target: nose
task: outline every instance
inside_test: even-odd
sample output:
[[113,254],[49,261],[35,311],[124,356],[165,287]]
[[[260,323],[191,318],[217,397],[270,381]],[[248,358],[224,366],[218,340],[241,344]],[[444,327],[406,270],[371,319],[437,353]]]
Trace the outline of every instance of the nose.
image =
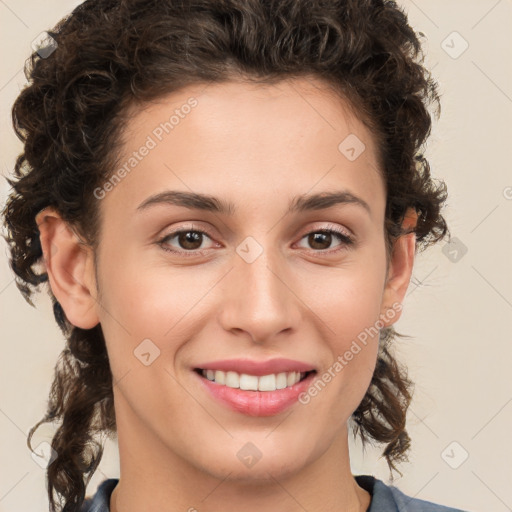
[[256,343],[267,343],[275,340],[278,335],[289,334],[297,330],[301,317],[301,301],[294,293],[293,278],[292,273],[285,260],[282,256],[275,254],[270,258],[269,251],[264,249],[260,256],[250,263],[237,254],[234,255],[234,266],[225,278],[220,291],[222,295],[222,304],[220,310],[220,323],[225,330],[236,334],[245,333]]

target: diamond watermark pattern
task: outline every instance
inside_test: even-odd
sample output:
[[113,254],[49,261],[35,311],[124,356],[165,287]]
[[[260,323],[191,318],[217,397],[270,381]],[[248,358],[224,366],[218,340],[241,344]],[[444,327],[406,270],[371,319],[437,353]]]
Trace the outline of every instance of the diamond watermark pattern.
[[467,49],[469,46],[469,44],[458,31],[452,31],[441,43],[441,47],[452,59],[456,59],[460,57]]
[[252,442],[248,442],[237,452],[237,456],[240,461],[249,468],[252,468],[262,457],[262,453]]
[[263,248],[254,238],[249,236],[241,243],[237,246],[236,251],[242,259],[248,263],[254,262],[263,252]]
[[153,343],[150,339],[145,339],[134,349],[134,355],[146,366],[151,365],[160,355],[160,350],[157,345]]
[[32,459],[43,469],[45,469],[56,459],[58,455],[57,451],[53,449],[49,443],[44,441],[39,444],[31,454]]
[[43,59],[47,58],[57,49],[58,45],[56,41],[47,31],[42,32],[32,41],[31,46],[32,50],[36,52]]
[[456,263],[460,261],[468,251],[467,247],[461,240],[456,237],[452,237],[450,241],[445,244],[442,249],[442,252],[451,262]]
[[366,147],[364,143],[354,134],[349,134],[338,146],[338,150],[350,161],[355,161],[364,151]]
[[469,458],[469,454],[459,442],[453,440],[441,453],[441,458],[453,469],[457,469]]

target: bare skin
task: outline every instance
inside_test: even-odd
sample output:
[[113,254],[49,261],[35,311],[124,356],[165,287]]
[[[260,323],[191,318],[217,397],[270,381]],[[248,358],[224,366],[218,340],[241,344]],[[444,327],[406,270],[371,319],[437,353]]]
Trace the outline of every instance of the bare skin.
[[[411,275],[415,250],[414,233],[398,239],[387,265],[384,234],[385,190],[371,133],[343,101],[317,80],[297,79],[270,86],[236,82],[186,88],[148,106],[135,108],[124,131],[123,163],[151,137],[156,143],[128,174],[98,200],[102,218],[100,242],[95,270],[92,249],[79,243],[79,238],[51,207],[37,215],[50,285],[71,323],[87,330],[101,322],[113,373],[121,475],[110,502],[112,512],[137,512],[141,510],[214,512],[277,510],[284,512],[365,512],[372,497],[357,484],[350,470],[347,421],[365,395],[376,363],[379,336],[374,336],[308,404],[297,403],[275,416],[253,417],[231,410],[205,392],[193,368],[207,361],[245,357],[260,360],[283,357],[311,363],[320,378],[349,348],[358,335],[381,319],[380,327],[397,322]],[[137,211],[137,207],[150,196],[168,190],[208,194],[235,205],[233,215],[159,203]],[[356,202],[340,203],[324,209],[287,213],[289,202],[297,196],[345,190],[368,204],[368,210]],[[350,160],[337,147],[351,133],[366,145],[359,157]],[[263,251],[249,264],[235,250],[251,236]],[[161,352],[147,366],[133,353],[146,338]],[[158,141],[154,130],[177,109],[188,113]],[[257,447],[262,457],[249,468],[236,454],[249,442]],[[309,234],[332,228],[352,236],[356,243],[348,245],[334,234],[315,242]],[[170,233],[178,230],[201,231],[194,248]],[[193,109],[182,108],[192,96],[198,103]]]

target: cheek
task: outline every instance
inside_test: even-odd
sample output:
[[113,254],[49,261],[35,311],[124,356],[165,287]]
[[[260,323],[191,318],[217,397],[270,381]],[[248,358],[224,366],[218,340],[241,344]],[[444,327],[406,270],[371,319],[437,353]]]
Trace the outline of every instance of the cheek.
[[345,384],[350,387],[352,392],[357,395],[357,388],[368,384],[374,369],[379,339],[379,328],[380,300],[379,289],[374,285],[362,286],[361,282],[350,283],[346,282],[344,287],[329,304],[327,321],[332,328],[332,332],[328,338],[332,356],[331,373],[342,374]]
[[138,259],[116,254],[106,249],[104,254],[113,255],[105,257],[102,263],[100,280],[102,284],[102,295],[100,320],[111,358],[118,367],[118,373],[125,372],[134,362],[134,353],[142,342],[148,339],[157,346],[162,355],[166,351],[167,360],[172,361],[174,352],[178,350],[180,343],[184,343],[190,336],[195,324],[193,320],[206,302],[204,298],[209,289],[213,287],[218,277],[193,266],[178,268],[174,268],[161,262],[155,265],[145,265]]
[[[380,261],[370,265],[370,261],[341,268],[322,277],[316,271],[316,276],[308,276],[304,274],[300,280],[303,296],[307,298],[307,306],[316,314],[311,316],[329,353],[325,366],[319,374],[320,381],[304,400],[315,401],[319,410],[319,417],[326,416],[332,418],[332,425],[338,425],[347,420],[362,400],[370,383],[374,370],[378,352],[381,304],[385,277],[385,266]],[[322,395],[318,402],[315,397]]]
[[378,321],[381,308],[385,277],[385,261],[383,256],[382,260],[366,259],[361,258],[357,261],[351,261],[339,268],[304,270],[296,280],[300,295],[306,304],[326,326],[329,340],[341,350],[346,345],[347,341],[357,337],[359,333],[372,326]]

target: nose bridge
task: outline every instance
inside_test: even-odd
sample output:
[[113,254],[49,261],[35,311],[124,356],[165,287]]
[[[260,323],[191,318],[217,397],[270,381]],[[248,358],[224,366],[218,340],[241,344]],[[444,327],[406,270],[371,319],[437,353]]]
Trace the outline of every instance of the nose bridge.
[[[284,330],[295,326],[298,316],[297,301],[289,286],[289,277],[290,273],[285,271],[286,266],[282,256],[275,247],[267,248],[249,237],[238,246],[233,269],[228,276],[226,295],[223,301],[222,314],[222,320],[225,330],[238,329],[247,331],[251,336],[253,340],[263,341]],[[267,242],[272,237],[266,237]]]

